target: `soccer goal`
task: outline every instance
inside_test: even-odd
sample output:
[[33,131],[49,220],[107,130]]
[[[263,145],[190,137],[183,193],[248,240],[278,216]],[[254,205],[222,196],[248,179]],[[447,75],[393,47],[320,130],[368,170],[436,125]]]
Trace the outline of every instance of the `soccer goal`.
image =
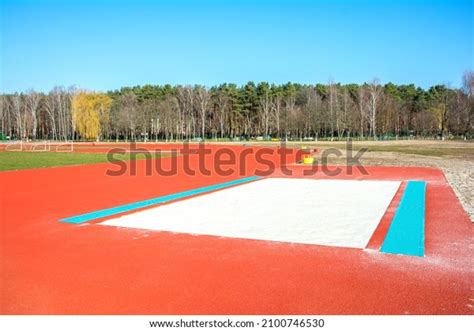
[[38,152],[47,152],[51,151],[51,145],[50,141],[45,140],[45,141],[34,142],[28,143],[23,145],[25,151]]
[[57,152],[63,152],[65,153],[74,151],[74,142],[72,141],[66,141],[62,142],[58,142],[54,144],[54,151]]
[[19,140],[20,141],[10,141],[6,142],[5,151],[22,151],[23,149],[23,141]]

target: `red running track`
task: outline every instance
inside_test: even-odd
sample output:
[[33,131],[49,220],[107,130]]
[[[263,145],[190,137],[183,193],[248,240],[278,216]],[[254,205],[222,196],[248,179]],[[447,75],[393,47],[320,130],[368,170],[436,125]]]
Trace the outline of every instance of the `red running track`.
[[[172,177],[146,176],[141,166],[136,176],[125,175],[116,177],[106,176],[107,164],[4,172],[0,173],[1,193],[1,298],[0,313],[5,314],[472,314],[473,252],[472,248],[473,226],[441,171],[433,168],[368,167],[368,176],[356,171],[350,176],[345,172],[334,178],[343,179],[426,180],[428,184],[426,196],[426,258],[382,254],[378,251],[400,197],[398,193],[365,250],[179,234],[100,226],[95,224],[76,225],[58,222],[60,218],[238,178],[239,173],[224,177],[216,174],[188,176],[181,174]],[[292,176],[301,177],[306,166],[290,165]],[[248,176],[258,167],[252,158],[246,165]],[[331,178],[319,172],[310,177]],[[239,153],[249,148],[230,147]],[[276,169],[272,176],[286,176]],[[213,154],[206,158],[206,164],[212,163]],[[197,167],[196,158],[191,158],[192,167]],[[213,153],[222,147],[212,146]]]

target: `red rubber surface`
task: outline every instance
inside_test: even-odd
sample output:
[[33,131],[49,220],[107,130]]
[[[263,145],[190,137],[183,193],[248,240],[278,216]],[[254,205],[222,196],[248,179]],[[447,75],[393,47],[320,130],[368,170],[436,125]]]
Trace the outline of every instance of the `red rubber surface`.
[[[426,258],[382,254],[378,252],[401,194],[397,194],[365,250],[179,234],[109,227],[92,224],[76,225],[58,222],[60,218],[238,178],[238,173],[224,178],[214,172],[210,175],[161,177],[156,175],[147,178],[141,168],[136,176],[125,175],[117,177],[106,176],[107,164],[94,165],[5,172],[0,173],[1,193],[1,298],[0,313],[5,314],[406,314],[472,314],[473,252],[472,248],[473,226],[441,171],[431,168],[368,167],[368,177],[355,170],[352,176],[344,173],[332,178],[342,179],[391,180],[421,179],[427,181],[426,208]],[[300,177],[306,167],[292,164],[293,176]],[[248,175],[252,175],[256,167],[255,160],[250,160],[246,166]],[[206,164],[211,164],[214,158],[212,154],[206,158]],[[313,178],[328,178],[319,171]],[[234,150],[240,153],[246,148],[233,146]],[[192,167],[197,167],[196,158],[191,157]],[[285,176],[279,171],[272,176]],[[212,146],[214,152],[222,147]],[[294,157],[287,162],[294,163]]]

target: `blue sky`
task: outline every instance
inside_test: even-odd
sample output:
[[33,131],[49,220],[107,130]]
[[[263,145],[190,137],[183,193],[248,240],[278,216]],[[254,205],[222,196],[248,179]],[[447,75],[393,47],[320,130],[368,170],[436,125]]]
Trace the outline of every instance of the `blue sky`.
[[424,87],[442,83],[459,87],[464,70],[473,70],[473,1],[275,1],[142,1],[103,1],[19,1],[1,0],[0,33],[0,88],[2,92],[24,91],[31,88],[41,91],[46,91],[57,85],[76,85],[83,88],[105,91],[121,87],[145,84],[203,84],[207,86],[227,82],[243,84],[250,80],[273,82],[325,83],[330,79],[344,83],[360,83],[378,77],[382,82],[411,83]]

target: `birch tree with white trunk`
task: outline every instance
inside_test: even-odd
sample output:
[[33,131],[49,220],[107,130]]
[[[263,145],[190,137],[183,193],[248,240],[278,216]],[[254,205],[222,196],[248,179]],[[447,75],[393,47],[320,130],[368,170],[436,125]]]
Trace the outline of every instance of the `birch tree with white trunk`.
[[27,110],[31,118],[32,124],[32,130],[31,135],[33,139],[36,139],[37,135],[37,128],[38,124],[37,115],[38,110],[41,97],[40,95],[33,90],[29,90],[25,96],[25,101]]
[[198,108],[200,114],[201,128],[201,138],[205,140],[205,134],[206,114],[210,99],[210,94],[207,89],[199,85],[196,89],[196,100]]
[[373,137],[376,141],[377,137],[376,128],[377,128],[376,123],[377,103],[382,91],[382,86],[380,85],[380,81],[376,78],[370,82],[369,87],[369,93],[370,97],[369,101],[370,111],[370,115],[371,129]]

